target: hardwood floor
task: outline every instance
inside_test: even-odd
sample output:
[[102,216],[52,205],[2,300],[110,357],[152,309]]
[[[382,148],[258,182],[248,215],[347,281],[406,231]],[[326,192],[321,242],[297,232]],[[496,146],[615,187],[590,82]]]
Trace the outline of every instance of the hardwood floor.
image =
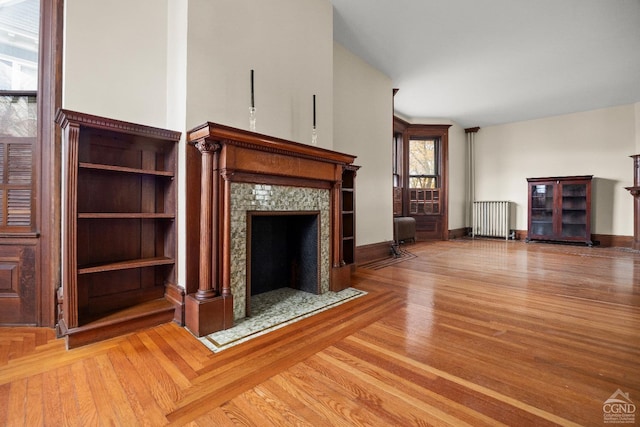
[[211,353],[185,330],[172,324],[68,351],[49,329],[0,328],[0,425],[14,426],[61,425],[178,425],[209,426],[213,425],[390,426],[462,425],[483,426],[603,425],[603,402],[619,389],[640,407],[640,253],[622,250],[533,243],[459,239],[447,242],[422,242],[407,247],[416,257],[380,270],[357,269],[355,287],[368,291],[369,295],[217,354]]

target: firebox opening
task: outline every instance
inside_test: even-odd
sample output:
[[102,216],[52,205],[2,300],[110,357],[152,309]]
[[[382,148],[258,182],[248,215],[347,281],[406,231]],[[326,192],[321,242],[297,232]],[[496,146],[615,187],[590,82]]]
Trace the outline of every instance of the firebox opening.
[[271,212],[248,212],[249,246],[248,261],[250,265],[247,271],[247,315],[250,315],[250,295],[256,295],[284,287],[288,287],[316,294],[319,294],[319,212],[287,212],[283,213]]

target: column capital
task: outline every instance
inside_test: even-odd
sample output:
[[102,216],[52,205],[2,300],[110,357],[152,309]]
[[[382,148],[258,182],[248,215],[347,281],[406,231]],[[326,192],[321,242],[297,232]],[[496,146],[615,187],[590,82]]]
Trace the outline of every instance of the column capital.
[[221,146],[218,142],[205,138],[195,141],[194,145],[202,154],[214,152],[220,150]]

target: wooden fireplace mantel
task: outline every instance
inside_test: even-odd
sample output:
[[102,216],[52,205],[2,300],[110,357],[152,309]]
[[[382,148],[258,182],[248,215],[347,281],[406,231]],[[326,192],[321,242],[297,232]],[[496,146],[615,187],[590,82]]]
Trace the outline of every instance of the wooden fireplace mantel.
[[236,182],[328,189],[330,192],[331,289],[340,289],[348,286],[350,267],[345,265],[342,252],[341,237],[341,193],[343,172],[347,168],[353,168],[354,156],[214,123],[207,122],[187,132],[187,250],[187,271],[185,319],[186,326],[198,337],[233,326],[233,296],[231,290],[231,259],[230,250],[231,228],[231,183]]

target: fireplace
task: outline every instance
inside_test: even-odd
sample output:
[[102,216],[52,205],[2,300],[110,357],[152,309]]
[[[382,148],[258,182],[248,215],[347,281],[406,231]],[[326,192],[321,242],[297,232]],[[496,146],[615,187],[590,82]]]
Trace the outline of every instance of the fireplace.
[[[250,314],[251,290],[282,286],[299,286],[303,290],[316,293],[341,290],[350,285],[351,265],[345,265],[343,256],[342,215],[342,175],[347,167],[353,172],[353,156],[211,123],[207,123],[188,132],[187,171],[187,277],[184,318],[186,326],[198,337],[233,326],[233,322]],[[276,260],[288,265],[276,273],[264,266],[252,271],[257,261],[252,258],[257,253],[279,251],[286,243],[298,248],[289,252],[304,251],[305,257],[291,255],[285,260]],[[273,284],[254,282],[253,276],[265,276],[267,272],[278,277]],[[315,244],[298,241],[300,234],[315,235]],[[285,280],[284,276],[300,276],[301,271],[307,272],[304,279]],[[252,237],[251,230],[264,227],[272,231],[258,231],[258,237]],[[282,235],[289,236],[268,248],[265,241],[282,239]],[[294,231],[284,231],[283,221],[292,226]]]
[[318,215],[318,293],[324,293],[330,289],[331,264],[330,259],[331,230],[330,225],[330,191],[325,189],[303,188],[283,185],[240,183],[233,183],[230,187],[232,209],[230,215],[231,240],[229,246],[230,260],[230,289],[233,296],[233,320],[237,320],[246,316],[247,300],[250,278],[250,271],[248,267],[252,261],[248,258],[251,252],[250,243],[250,220],[252,216],[261,215],[273,216],[291,214],[294,209],[299,215]]
[[251,211],[247,216],[246,316],[251,316],[251,297],[286,287],[316,294],[320,293],[319,280],[319,212],[273,212]]

